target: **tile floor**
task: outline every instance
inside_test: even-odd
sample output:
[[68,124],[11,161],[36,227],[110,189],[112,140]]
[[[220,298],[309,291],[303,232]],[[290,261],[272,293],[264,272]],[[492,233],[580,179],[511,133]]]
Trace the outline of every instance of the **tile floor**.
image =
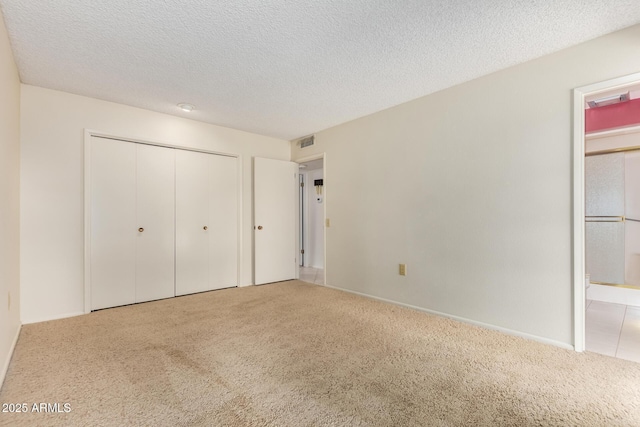
[[324,270],[310,267],[300,267],[300,272],[299,277],[301,281],[322,285],[324,284]]
[[591,300],[587,300],[586,317],[586,350],[618,358],[640,362],[640,307],[630,306]]

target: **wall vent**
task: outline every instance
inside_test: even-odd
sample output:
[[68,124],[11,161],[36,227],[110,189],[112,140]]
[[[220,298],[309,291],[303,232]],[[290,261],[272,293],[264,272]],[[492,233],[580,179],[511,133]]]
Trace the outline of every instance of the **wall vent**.
[[314,145],[315,141],[315,137],[316,136],[312,135],[301,139],[299,142],[300,148],[305,148]]

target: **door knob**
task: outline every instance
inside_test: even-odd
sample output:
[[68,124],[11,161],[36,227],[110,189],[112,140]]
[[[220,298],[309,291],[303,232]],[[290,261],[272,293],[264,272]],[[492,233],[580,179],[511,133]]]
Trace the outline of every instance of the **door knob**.
[[256,228],[258,228],[258,230],[262,230],[264,228],[260,225]]
[[209,227],[205,226],[203,228],[205,231],[209,229],[207,228]]
[[140,232],[144,232],[144,228],[141,227],[137,230]]

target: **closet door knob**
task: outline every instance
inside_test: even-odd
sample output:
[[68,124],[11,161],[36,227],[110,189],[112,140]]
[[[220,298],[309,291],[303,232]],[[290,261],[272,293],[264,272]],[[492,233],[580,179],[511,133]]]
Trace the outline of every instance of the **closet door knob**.
[[262,230],[263,228],[264,227],[260,225],[256,228],[258,228],[258,230]]
[[137,230],[140,232],[144,232],[144,228],[141,227]]
[[207,228],[209,227],[205,226],[203,228],[205,231],[209,229]]

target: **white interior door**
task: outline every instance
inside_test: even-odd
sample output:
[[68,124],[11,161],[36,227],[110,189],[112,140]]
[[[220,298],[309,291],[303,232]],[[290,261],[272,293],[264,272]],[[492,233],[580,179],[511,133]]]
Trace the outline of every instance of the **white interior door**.
[[139,144],[130,144],[137,147],[137,187],[136,210],[137,219],[136,252],[136,289],[135,302],[140,302],[171,297],[175,295],[174,283],[175,217],[175,149]]
[[177,295],[182,295],[210,290],[209,270],[210,266],[209,243],[209,229],[211,219],[209,215],[210,191],[210,156],[202,153],[180,150],[176,150],[176,282],[175,287]]
[[255,251],[254,255],[255,271],[255,284],[261,284],[293,279],[296,277],[296,229],[298,174],[298,165],[293,162],[260,158],[255,157],[254,162],[254,221]]
[[208,223],[209,245],[210,282],[209,289],[218,289],[237,286],[238,282],[238,182],[237,158],[217,155],[206,155],[209,159],[210,169],[210,194],[209,219]]
[[91,244],[90,248],[91,270],[91,310],[135,303],[136,242],[136,175],[136,145],[127,142],[103,139],[93,137],[91,149]]

